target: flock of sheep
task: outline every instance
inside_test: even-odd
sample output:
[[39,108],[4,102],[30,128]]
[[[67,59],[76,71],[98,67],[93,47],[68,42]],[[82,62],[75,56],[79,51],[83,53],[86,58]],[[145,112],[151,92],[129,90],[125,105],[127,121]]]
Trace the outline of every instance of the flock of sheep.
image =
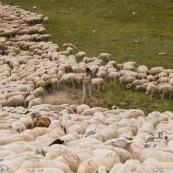
[[173,173],[173,112],[168,111],[164,112],[153,111],[146,116],[142,110],[134,109],[120,109],[115,106],[111,109],[99,107],[91,107],[85,104],[79,105],[72,105],[66,104],[58,105],[44,104],[44,93],[50,89],[53,93],[61,84],[70,85],[74,87],[80,87],[82,84],[82,76],[85,71],[86,67],[90,68],[93,75],[92,84],[97,91],[103,86],[105,82],[119,83],[126,86],[127,89],[136,89],[144,91],[152,97],[157,93],[163,99],[169,96],[170,98],[173,91],[173,69],[165,69],[162,67],[154,67],[150,69],[146,66],[142,65],[137,67],[135,62],[126,62],[122,64],[112,61],[110,53],[102,53],[97,57],[87,57],[85,52],[81,51],[73,55],[77,48],[76,46],[70,43],[63,43],[64,50],[60,50],[58,46],[50,41],[51,35],[46,32],[46,30],[41,23],[50,21],[49,19],[39,14],[24,10],[17,6],[3,5],[0,2],[0,107],[0,172],[7,173],[28,173],[32,172],[59,173],[109,173]]

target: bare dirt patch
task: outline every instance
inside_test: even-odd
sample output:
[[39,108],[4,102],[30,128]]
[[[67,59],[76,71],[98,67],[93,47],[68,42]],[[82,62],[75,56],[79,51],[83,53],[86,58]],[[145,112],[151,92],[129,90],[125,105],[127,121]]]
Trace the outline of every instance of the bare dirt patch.
[[[46,94],[44,98],[44,103],[49,104],[56,105],[67,104],[71,105],[72,104],[80,105],[82,100],[82,89],[77,89],[67,88],[64,90],[62,90],[54,92],[51,94]],[[100,94],[97,92],[92,91],[92,102],[90,106],[102,106],[103,102],[103,99],[100,98]]]
[[80,104],[81,102],[81,98],[76,96],[76,93],[69,91],[71,90],[66,90],[64,91],[60,91],[54,92],[51,94],[46,94],[46,96],[44,98],[44,103],[55,105],[66,104]]

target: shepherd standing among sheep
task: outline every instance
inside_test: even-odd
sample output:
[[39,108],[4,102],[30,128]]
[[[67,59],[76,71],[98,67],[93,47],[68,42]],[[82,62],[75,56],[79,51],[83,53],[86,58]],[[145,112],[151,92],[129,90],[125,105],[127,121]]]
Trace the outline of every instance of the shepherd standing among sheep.
[[83,81],[83,93],[82,104],[86,104],[91,102],[91,84],[92,76],[90,68],[86,68],[86,72],[83,76],[82,83]]

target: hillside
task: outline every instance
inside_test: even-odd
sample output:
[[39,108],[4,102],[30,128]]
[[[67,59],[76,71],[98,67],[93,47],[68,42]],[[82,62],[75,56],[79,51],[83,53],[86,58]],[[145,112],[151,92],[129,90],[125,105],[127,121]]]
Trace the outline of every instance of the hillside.
[[[123,57],[119,59],[115,57],[115,53],[109,49],[111,44],[104,44],[106,39],[114,28],[111,26],[109,31],[105,29],[101,34],[105,37],[101,42],[104,49],[98,49],[97,55],[89,48],[100,48],[101,44],[92,45],[100,40],[96,39],[86,43],[83,38],[90,38],[80,27],[74,31],[84,35],[76,35],[75,39],[67,40],[67,29],[68,25],[64,17],[68,13],[69,7],[75,11],[67,19],[72,19],[75,14],[76,7],[84,7],[89,11],[91,3],[72,2],[69,4],[62,1],[45,1],[36,1],[43,4],[26,5],[31,1],[21,1],[23,7],[16,5],[7,5],[0,3],[0,172],[11,173],[27,173],[31,172],[54,173],[112,173],[139,172],[144,173],[157,172],[172,173],[173,163],[173,109],[172,105],[173,85],[173,73],[172,62],[165,66],[172,54],[166,48],[155,55],[155,65],[143,65],[145,61],[138,62],[134,57],[127,60]],[[94,9],[95,21],[94,25],[104,29],[106,25],[99,25],[99,21],[103,21],[103,15],[107,16],[115,4],[111,1],[96,3]],[[123,49],[128,45],[135,46],[143,45],[143,41],[136,39],[129,44],[132,37],[126,35],[122,36],[121,32],[130,33],[130,28],[120,31],[120,27],[117,27],[117,32],[125,45],[116,45]],[[56,13],[52,13],[58,9],[65,9],[62,14],[57,14],[67,24],[58,26],[61,20],[53,21],[56,17]],[[85,95],[90,95],[90,81],[92,88],[92,96],[91,101],[81,103],[82,96],[85,101]],[[88,30],[86,22],[89,14],[79,20]],[[122,14],[116,18],[116,25],[123,23]],[[46,11],[36,13],[43,5],[47,6]],[[151,55],[156,47],[150,47]],[[134,2],[128,4],[129,8],[134,6]],[[51,29],[56,26],[57,30],[53,33]],[[119,6],[115,6],[120,11],[124,8]],[[62,37],[61,42],[53,40]],[[78,14],[73,19],[83,17]],[[98,30],[92,30],[93,36]],[[85,83],[82,93],[82,82]],[[131,13],[136,16],[136,10]],[[115,21],[111,18],[108,23]],[[158,63],[157,59],[164,60]],[[111,49],[116,51],[114,45]],[[117,5],[123,4],[117,1]],[[133,22],[129,20],[125,24]],[[150,58],[144,58],[149,62]],[[139,22],[134,20],[134,24]]]
[[[35,1],[21,0],[2,0],[1,2],[13,5],[20,5],[23,9],[41,13],[49,17],[50,21],[48,24],[45,24],[46,29],[52,36],[52,41],[58,44],[61,49],[64,42],[72,42],[78,47],[77,51],[85,51],[88,57],[98,56],[102,52],[107,52],[111,53],[113,59],[118,63],[122,63],[128,61],[135,61],[139,65],[146,65],[150,68],[156,66],[160,66],[173,69],[173,53],[172,49],[173,41],[172,29],[173,23],[173,2],[170,0],[158,0],[160,1],[138,0],[133,1],[131,0],[122,1],[112,0],[106,0],[94,1],[90,0],[84,1],[77,0],[73,1],[69,0],[39,0]],[[109,106],[116,105],[123,108],[138,108],[148,113],[155,110],[162,111],[168,110],[173,111],[172,103],[172,99],[168,99],[162,100],[158,97],[151,99],[143,92],[128,90],[123,86],[108,83],[104,91],[94,92],[94,106]],[[80,100],[81,88],[72,92],[76,97],[73,98]],[[167,54],[164,56],[159,56],[160,51]]]

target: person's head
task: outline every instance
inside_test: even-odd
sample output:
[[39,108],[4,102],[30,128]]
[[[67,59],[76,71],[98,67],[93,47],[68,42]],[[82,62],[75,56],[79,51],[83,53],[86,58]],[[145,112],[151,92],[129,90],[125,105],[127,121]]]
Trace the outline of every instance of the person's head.
[[90,68],[86,68],[86,73],[90,73],[91,72]]

